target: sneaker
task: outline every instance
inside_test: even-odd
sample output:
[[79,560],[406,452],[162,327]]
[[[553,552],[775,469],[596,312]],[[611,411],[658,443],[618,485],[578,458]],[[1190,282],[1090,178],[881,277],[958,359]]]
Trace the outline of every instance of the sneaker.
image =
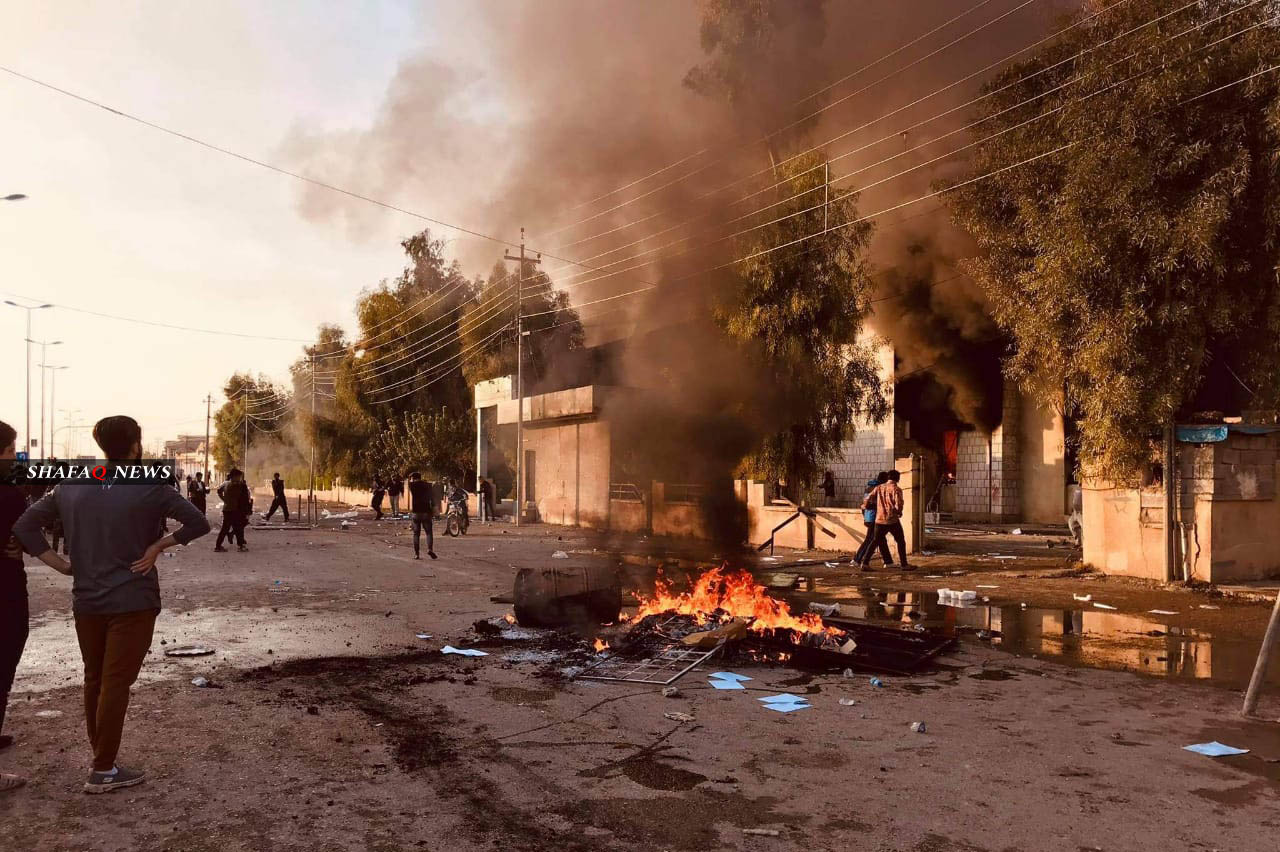
[[421,557],[419,553],[415,552],[414,559],[419,561]]
[[428,551],[428,554],[433,560],[438,558],[437,554],[433,551]]
[[248,549],[246,545],[239,545],[238,547],[238,551],[241,552],[248,552]]
[[0,792],[10,791],[26,785],[26,779],[20,776],[11,774],[0,774]]
[[213,549],[215,553],[222,553],[227,552],[226,548],[221,546],[217,546]]
[[84,786],[84,792],[91,794],[97,794],[110,792],[116,789],[135,786],[146,780],[145,772],[116,766],[113,772],[92,772]]
[[859,570],[862,572],[872,572],[875,570],[868,564],[864,564],[859,566]]
[[917,570],[916,566],[914,565],[903,563],[900,570],[905,572],[909,572]]

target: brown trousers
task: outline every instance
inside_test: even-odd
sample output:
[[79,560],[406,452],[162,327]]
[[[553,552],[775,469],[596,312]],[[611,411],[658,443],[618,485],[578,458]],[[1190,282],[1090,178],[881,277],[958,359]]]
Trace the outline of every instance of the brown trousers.
[[75,625],[84,664],[84,697],[87,731],[94,756],[93,767],[95,771],[110,771],[114,765],[119,748],[132,685],[136,680],[152,640],[154,624],[158,614],[155,609],[117,614],[76,614]]

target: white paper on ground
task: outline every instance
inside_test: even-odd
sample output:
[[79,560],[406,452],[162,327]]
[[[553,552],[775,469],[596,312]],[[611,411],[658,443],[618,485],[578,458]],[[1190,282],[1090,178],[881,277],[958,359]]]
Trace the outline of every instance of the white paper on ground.
[[1174,615],[1179,613],[1174,611],[1170,611],[1155,609],[1147,611],[1151,614],[1166,615]]
[[715,689],[720,690],[745,690],[745,688],[740,682],[732,680],[725,680],[711,679],[707,682]]
[[1211,742],[1191,745],[1184,747],[1185,750],[1211,757],[1225,756],[1245,754],[1250,751],[1247,749],[1241,749],[1225,745],[1216,741]]
[[1098,602],[1094,602],[1093,605],[1096,608],[1107,610],[1116,610],[1117,608],[1113,606]]
[[783,694],[761,697],[757,700],[767,704],[776,703],[802,702],[807,701],[807,697],[784,692]]
[[488,655],[487,652],[474,649],[457,649],[450,645],[446,645],[441,650],[441,654],[454,654],[475,657]]
[[711,674],[709,677],[720,680],[745,681],[751,681],[751,677],[731,672],[717,672]]
[[766,708],[777,712],[786,713],[806,709],[810,709],[812,705],[804,702],[775,702],[763,704]]

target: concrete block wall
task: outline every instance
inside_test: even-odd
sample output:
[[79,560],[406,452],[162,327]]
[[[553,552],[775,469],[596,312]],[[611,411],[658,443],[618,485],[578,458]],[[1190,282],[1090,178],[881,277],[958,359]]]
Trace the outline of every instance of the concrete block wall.
[[1019,436],[1021,415],[1020,397],[1014,388],[1006,384],[1003,395],[1002,417],[1001,424],[991,433],[991,522],[1016,521],[1021,517],[1021,473]]
[[968,430],[960,433],[958,439],[955,497],[955,512],[958,518],[973,520],[987,517],[991,511],[988,454],[988,433],[977,430]]

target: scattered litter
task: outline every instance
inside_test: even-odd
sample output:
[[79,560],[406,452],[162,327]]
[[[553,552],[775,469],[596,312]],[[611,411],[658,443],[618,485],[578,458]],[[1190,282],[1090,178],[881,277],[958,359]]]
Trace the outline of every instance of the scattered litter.
[[206,678],[202,676],[198,676],[191,681],[191,685],[201,688],[208,688],[212,683]]
[[1079,595],[1073,594],[1073,600],[1080,602],[1088,602],[1092,601],[1092,594],[1084,595]]
[[432,634],[420,632],[415,634],[416,638],[423,640],[428,640],[433,638]]
[[847,668],[843,670],[842,675],[845,679],[850,679],[856,676],[854,672],[851,668]]
[[872,677],[869,682],[872,687],[879,688],[883,688],[885,685],[883,681],[877,677]]
[[1094,602],[1093,605],[1096,608],[1107,610],[1115,610],[1118,609],[1114,606],[1098,602]]
[[775,837],[780,836],[779,830],[771,829],[747,828],[749,829],[743,829],[743,833],[749,835],[764,836]]
[[809,611],[818,613],[824,617],[840,616],[840,606],[838,603],[834,604],[825,604],[817,602],[811,602],[808,607]]
[[497,548],[493,547],[489,547],[487,552],[495,552]]
[[788,693],[776,694],[778,695],[765,696],[757,699],[764,704],[801,702],[808,700],[804,696]]
[[346,529],[358,525],[356,522],[345,520],[343,520],[340,525],[340,529]]
[[754,679],[750,677],[731,672],[717,672],[710,675],[710,678],[727,681],[749,681]]
[[725,680],[711,679],[707,682],[716,690],[744,690],[745,688],[741,683],[735,680]]
[[995,589],[1000,587],[997,585],[985,585],[979,584],[976,588],[983,589]]
[[1023,532],[1021,528],[1016,528],[1010,532],[1013,535],[1023,535]]
[[910,731],[917,733],[927,733],[927,728],[925,722],[921,721],[917,721],[910,724]]
[[215,654],[214,650],[202,646],[194,645],[186,645],[168,649],[164,652],[165,656],[174,657],[186,657],[205,656]]
[[63,716],[63,711],[59,710],[43,710],[35,713],[34,715],[39,718],[57,718]]
[[561,550],[553,551],[552,558],[559,559],[568,559],[569,555],[565,551]]
[[695,717],[689,714],[681,712],[667,712],[663,714],[666,719],[680,723],[692,722],[695,721]]
[[1184,747],[1184,749],[1202,755],[1212,757],[1239,755],[1248,753],[1249,749],[1241,749],[1225,745],[1216,741],[1207,743],[1195,744]]
[[799,710],[809,709],[813,706],[802,700],[801,701],[785,702],[774,702],[763,704],[767,709],[782,713],[787,713]]
[[857,703],[855,699],[847,698],[839,698],[839,704],[843,706],[853,706]]
[[488,655],[487,652],[481,651],[474,649],[457,649],[450,645],[446,645],[441,650],[441,654],[454,654],[473,657],[484,656]]
[[1015,560],[1019,557],[1012,555],[997,555],[993,554],[992,558],[999,560]]
[[762,561],[779,561],[779,557],[773,556],[769,556],[765,557],[762,557]]
[[674,686],[670,686],[662,688],[662,693],[663,697],[671,698],[678,697],[681,695],[679,688]]
[[941,579],[945,575],[925,575],[924,578],[927,579]]
[[799,579],[798,575],[783,573],[773,574],[769,581],[768,587],[772,589],[790,589],[794,587],[798,584]]
[[327,510],[323,510],[321,517],[329,519],[350,519],[358,517],[358,511],[351,511],[340,513],[331,513]]
[[839,651],[843,654],[850,654],[858,648],[856,640],[850,638],[840,646]]
[[1157,609],[1147,611],[1151,614],[1164,615],[1174,615],[1179,613],[1173,611],[1169,611]]
[[839,568],[838,564],[833,562],[824,562],[824,565],[829,568]]
[[1214,605],[1205,605],[1203,604],[1198,606],[1200,609],[1213,610],[1217,610],[1221,607]]

